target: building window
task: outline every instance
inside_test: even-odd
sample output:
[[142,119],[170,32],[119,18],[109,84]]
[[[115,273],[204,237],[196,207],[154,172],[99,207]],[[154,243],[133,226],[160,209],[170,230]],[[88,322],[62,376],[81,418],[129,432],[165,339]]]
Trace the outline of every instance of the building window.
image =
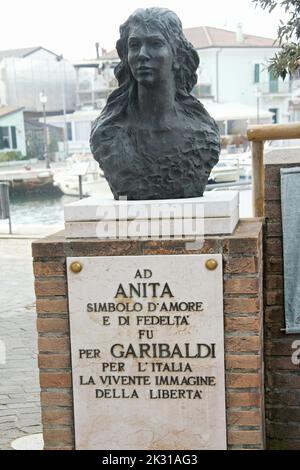
[[260,64],[255,64],[254,69],[254,83],[256,84],[260,82]]
[[75,127],[76,141],[88,141],[90,136],[91,130],[91,122],[83,121],[81,122],[79,121],[75,123]]
[[72,141],[72,124],[73,123],[69,122],[67,124],[67,139],[68,141]]
[[275,78],[272,72],[270,72],[269,75],[269,92],[272,93],[278,93],[278,78]]
[[269,108],[269,110],[272,114],[272,123],[275,124],[278,122],[278,108]]
[[11,139],[12,147],[13,149],[17,149],[17,143],[16,130],[15,126],[13,126],[9,129],[11,129]]
[[7,127],[0,127],[0,149],[5,149],[10,148],[9,141],[9,128]]
[[211,96],[211,85],[206,85],[200,84],[199,87],[200,96],[202,97],[206,97]]
[[9,127],[7,126],[1,126],[0,129],[0,148],[1,150],[6,149],[15,149],[17,148],[16,127],[14,126]]

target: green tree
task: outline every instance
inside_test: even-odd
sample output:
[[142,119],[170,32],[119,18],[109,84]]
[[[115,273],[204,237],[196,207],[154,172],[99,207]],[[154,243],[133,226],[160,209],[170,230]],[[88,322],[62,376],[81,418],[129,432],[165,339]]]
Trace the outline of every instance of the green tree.
[[285,23],[281,19],[278,29],[278,42],[281,49],[269,62],[268,70],[272,73],[275,78],[280,77],[284,80],[289,73],[292,77],[300,65],[300,0],[252,0],[255,4],[265,10],[271,12],[277,7],[283,8],[285,12],[289,16]]

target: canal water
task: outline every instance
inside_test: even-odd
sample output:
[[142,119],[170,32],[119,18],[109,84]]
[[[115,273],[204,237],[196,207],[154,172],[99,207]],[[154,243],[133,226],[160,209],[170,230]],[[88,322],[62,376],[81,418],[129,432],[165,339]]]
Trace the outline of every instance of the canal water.
[[26,195],[10,196],[10,206],[12,223],[20,225],[26,224],[39,225],[58,225],[64,223],[64,205],[77,201],[79,197],[63,196],[58,196],[42,194],[35,195]]
[[[64,206],[67,204],[78,201],[79,197],[45,195],[39,194],[37,195],[22,195],[11,197],[11,211],[12,223],[20,225],[26,224],[39,225],[60,225],[64,223]],[[240,191],[240,217],[243,218],[252,216],[251,200],[251,190],[246,190],[244,191]]]

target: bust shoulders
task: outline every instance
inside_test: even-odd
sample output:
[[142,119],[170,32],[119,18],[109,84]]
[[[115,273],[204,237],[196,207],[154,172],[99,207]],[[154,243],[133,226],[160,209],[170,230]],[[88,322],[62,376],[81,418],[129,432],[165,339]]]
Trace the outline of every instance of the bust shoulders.
[[174,198],[174,194],[179,198],[200,196],[203,192],[203,181],[207,179],[211,169],[218,159],[218,144],[212,141],[210,145],[207,136],[207,132],[200,121],[189,116],[175,123],[174,127],[165,125],[145,126],[142,122],[137,126],[125,115],[120,115],[117,119],[102,128],[99,135],[99,144],[96,156],[115,197],[126,196],[130,199],[151,199]]

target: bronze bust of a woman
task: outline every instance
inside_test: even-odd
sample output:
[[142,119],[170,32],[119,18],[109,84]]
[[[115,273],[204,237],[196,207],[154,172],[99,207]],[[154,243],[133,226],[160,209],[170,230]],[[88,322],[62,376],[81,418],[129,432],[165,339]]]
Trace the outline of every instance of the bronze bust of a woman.
[[120,86],[109,96],[106,106],[97,120],[93,124],[91,136],[91,149],[103,172],[116,199],[122,197],[133,200],[187,198],[202,196],[212,168],[218,161],[220,149],[218,126],[197,99],[190,94],[197,81],[196,73],[199,63],[198,54],[184,36],[181,22],[175,13],[169,10],[160,8],[137,9],[120,28],[120,38],[117,43],[117,50],[121,60],[114,72]]

